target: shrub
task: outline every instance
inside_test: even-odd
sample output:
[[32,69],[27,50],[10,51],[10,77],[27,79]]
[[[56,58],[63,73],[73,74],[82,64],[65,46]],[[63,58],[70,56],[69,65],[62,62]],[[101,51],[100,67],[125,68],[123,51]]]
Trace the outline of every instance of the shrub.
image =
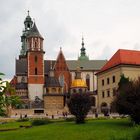
[[24,122],[29,121],[29,118],[20,118],[22,119],[18,119],[17,122]]
[[133,135],[133,140],[140,140],[140,127],[137,127],[136,130]]
[[45,119],[41,118],[43,119],[36,119],[32,120],[31,124],[33,125],[31,126],[36,126],[48,124],[50,123],[50,120],[49,119]]
[[64,119],[68,122],[76,121],[75,120],[75,118],[73,117],[69,118]]
[[67,105],[68,103],[68,106],[70,113],[74,115],[76,117],[75,121],[76,119],[76,123],[83,123],[85,122],[85,118],[89,111],[91,107],[91,100],[89,94],[83,93],[75,93],[71,95],[70,100],[69,98]]

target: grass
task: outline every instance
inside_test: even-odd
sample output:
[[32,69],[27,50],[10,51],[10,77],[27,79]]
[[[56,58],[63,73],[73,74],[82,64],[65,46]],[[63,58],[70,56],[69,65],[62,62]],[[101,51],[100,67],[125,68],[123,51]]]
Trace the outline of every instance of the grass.
[[[130,140],[133,134],[135,129],[134,128],[130,123],[129,120],[125,119],[115,120],[116,119],[112,120],[90,120],[83,124],[78,125],[73,122],[62,122],[57,121],[53,123],[41,126],[35,126],[31,128],[22,128],[20,129],[7,132],[0,132],[0,140],[35,140],[33,139],[38,140],[127,140],[121,138],[126,138],[126,136]],[[29,122],[13,122],[9,123],[0,125],[0,129],[7,127],[13,128],[18,127],[21,125],[28,125],[31,123]]]

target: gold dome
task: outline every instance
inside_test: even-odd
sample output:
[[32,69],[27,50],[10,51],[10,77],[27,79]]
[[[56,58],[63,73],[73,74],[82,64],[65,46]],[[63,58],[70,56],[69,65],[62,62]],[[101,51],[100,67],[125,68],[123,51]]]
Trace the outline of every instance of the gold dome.
[[72,88],[78,87],[87,88],[87,86],[84,80],[80,79],[76,79],[74,80],[73,81],[71,87]]

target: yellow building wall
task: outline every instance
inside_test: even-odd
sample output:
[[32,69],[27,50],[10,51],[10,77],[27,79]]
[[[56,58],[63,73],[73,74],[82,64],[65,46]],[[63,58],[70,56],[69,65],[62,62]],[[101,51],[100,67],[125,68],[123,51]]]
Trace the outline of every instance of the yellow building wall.
[[[113,89],[117,89],[118,87],[118,82],[119,84],[121,74],[124,74],[126,78],[127,77],[128,77],[132,80],[137,79],[140,74],[140,67],[124,66],[120,66],[116,67],[101,73],[97,75],[98,92],[97,98],[98,102],[97,104],[99,112],[100,112],[101,104],[105,102],[105,104],[106,102],[109,108],[115,96],[113,94]],[[115,81],[113,84],[113,78],[111,77],[115,76]],[[110,92],[110,96],[108,97],[107,93],[108,91]],[[107,84],[107,78],[109,78],[109,84]],[[102,80],[104,80],[104,87],[102,84]],[[103,97],[102,95],[103,91],[105,96]]]
[[48,110],[57,110],[65,108],[64,107],[64,97],[62,96],[44,96],[44,108]]

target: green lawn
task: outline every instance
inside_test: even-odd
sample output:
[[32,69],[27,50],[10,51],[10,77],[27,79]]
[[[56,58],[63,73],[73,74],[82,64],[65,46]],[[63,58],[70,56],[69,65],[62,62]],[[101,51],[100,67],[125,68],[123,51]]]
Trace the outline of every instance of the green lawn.
[[[128,137],[127,138],[131,139],[132,135],[134,131],[134,127],[131,126],[130,122],[126,119],[122,119],[118,120],[91,120],[87,121],[87,123],[79,125],[78,125],[73,122],[56,122],[41,126],[35,126],[31,128],[20,128],[19,130],[15,130],[6,132],[0,132],[0,140],[114,140],[113,138],[113,137],[117,138],[115,140],[121,140],[119,139]],[[22,124],[29,125],[29,122],[10,122],[12,123],[2,124],[0,125],[0,129],[5,128],[15,128],[20,126],[18,125],[24,125]]]

